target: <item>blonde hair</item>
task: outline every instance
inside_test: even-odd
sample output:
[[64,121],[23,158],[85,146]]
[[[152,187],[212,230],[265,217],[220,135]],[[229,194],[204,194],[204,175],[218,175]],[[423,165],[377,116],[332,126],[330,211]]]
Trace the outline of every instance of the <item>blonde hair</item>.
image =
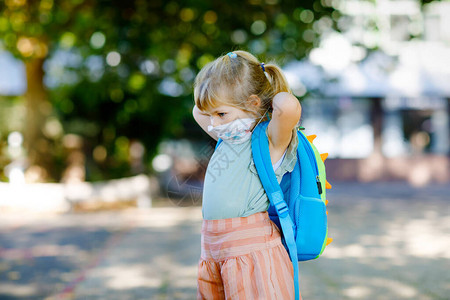
[[[194,89],[194,97],[196,106],[202,111],[206,111],[221,105],[230,105],[251,113],[261,116],[267,111],[272,113],[272,101],[274,96],[280,92],[287,92],[291,93],[286,79],[280,67],[273,63],[264,64],[264,69],[256,57],[245,51],[234,51],[230,53],[222,56],[204,66],[198,74],[195,80]],[[247,102],[250,95],[257,95],[261,101],[261,105],[257,108],[253,109]]]

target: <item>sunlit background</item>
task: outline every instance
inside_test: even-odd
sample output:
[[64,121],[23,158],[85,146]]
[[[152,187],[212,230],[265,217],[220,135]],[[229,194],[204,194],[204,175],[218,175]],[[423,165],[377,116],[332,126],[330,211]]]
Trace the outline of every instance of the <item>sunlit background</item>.
[[[409,188],[446,187],[450,182],[450,17],[450,1],[410,0],[389,1],[341,0],[292,1],[266,0],[226,1],[19,0],[1,0],[0,5],[0,213],[27,211],[61,213],[117,207],[137,207],[143,210],[168,204],[177,207],[200,206],[204,174],[215,145],[192,119],[193,100],[192,87],[197,72],[216,57],[235,49],[248,50],[264,62],[275,61],[283,68],[293,92],[301,102],[303,109],[301,123],[307,134],[316,134],[315,144],[320,151],[329,153],[326,163],[330,183],[374,183],[397,182]],[[361,254],[359,246],[346,247],[331,249],[331,259]],[[354,299],[367,294],[367,289],[356,286],[347,296]],[[442,245],[449,245],[448,240],[435,249],[442,257]],[[443,219],[444,233],[450,221]]]
[[99,5],[96,1],[65,1],[63,6],[50,0],[42,1],[8,0],[1,3],[0,32],[0,98],[1,180],[12,185],[49,182],[75,183],[101,181],[143,174],[157,178],[163,190],[175,174],[183,183],[188,178],[200,178],[210,154],[208,139],[194,123],[190,113],[193,106],[192,83],[198,70],[215,57],[233,49],[247,49],[262,59],[276,60],[284,69],[293,91],[303,105],[302,124],[308,132],[318,134],[316,141],[319,150],[329,153],[330,175],[335,180],[371,181],[382,180],[401,180],[419,186],[434,182],[450,182],[449,167],[450,27],[446,16],[450,9],[448,1],[325,1],[306,3],[302,6],[282,4],[277,1],[250,1],[245,4],[248,13],[240,16],[233,11],[233,3],[185,6],[179,2],[156,3],[139,0],[128,4],[112,1],[110,6]]

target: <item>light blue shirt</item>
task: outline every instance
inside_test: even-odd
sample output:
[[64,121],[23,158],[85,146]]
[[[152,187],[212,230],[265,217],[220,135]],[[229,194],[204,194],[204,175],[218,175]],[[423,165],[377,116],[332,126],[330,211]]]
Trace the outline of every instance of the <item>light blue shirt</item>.
[[[204,219],[209,220],[241,217],[246,217],[255,213],[267,211],[269,205],[269,201],[259,178],[253,161],[251,149],[251,138],[247,141],[240,144],[230,144],[224,141],[217,147],[210,160],[207,169],[204,182],[202,211]],[[295,132],[279,167],[274,170],[279,183],[284,174],[292,171],[297,160],[296,151],[298,143],[298,139]]]

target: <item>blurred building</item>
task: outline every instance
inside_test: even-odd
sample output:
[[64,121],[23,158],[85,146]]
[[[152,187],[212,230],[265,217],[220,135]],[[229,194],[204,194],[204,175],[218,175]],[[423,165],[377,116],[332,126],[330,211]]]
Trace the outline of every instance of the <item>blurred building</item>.
[[290,63],[284,68],[296,96],[304,97],[302,123],[308,133],[319,133],[315,142],[321,152],[329,152],[331,160],[327,161],[329,177],[338,180],[359,180],[363,181],[386,180],[406,180],[416,185],[423,185],[432,182],[450,182],[450,176],[450,119],[450,20],[447,16],[450,12],[450,2],[434,2],[421,6],[421,2],[412,0],[396,1],[333,1],[333,5],[342,15],[337,22],[341,33],[330,29],[322,32],[320,46],[312,51],[306,60]]

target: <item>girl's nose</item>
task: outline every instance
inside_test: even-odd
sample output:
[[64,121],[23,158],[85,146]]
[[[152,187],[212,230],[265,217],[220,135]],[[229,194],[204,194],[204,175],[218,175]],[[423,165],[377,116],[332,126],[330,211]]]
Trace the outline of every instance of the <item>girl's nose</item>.
[[210,118],[210,122],[213,127],[217,126],[215,124],[215,118],[211,116]]

